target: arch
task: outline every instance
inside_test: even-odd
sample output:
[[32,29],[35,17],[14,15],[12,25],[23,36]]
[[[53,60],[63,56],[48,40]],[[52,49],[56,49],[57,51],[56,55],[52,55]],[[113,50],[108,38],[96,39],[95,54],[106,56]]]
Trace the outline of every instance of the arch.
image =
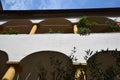
[[100,16],[87,16],[86,18],[91,21],[94,21],[99,24],[106,24],[106,21],[115,21],[106,17]]
[[[91,31],[91,32],[96,33],[100,33],[109,32],[113,32],[110,27],[110,26],[106,23],[110,21],[111,22],[115,22],[115,21],[106,17],[100,16],[88,16],[86,17],[88,21],[89,20],[90,22],[94,22],[96,24],[90,27]],[[117,23],[116,22],[116,24],[117,24]]]
[[37,31],[37,33],[49,33],[50,31],[50,30],[54,32],[52,33],[60,33],[58,32],[63,33],[61,32],[66,33],[73,33],[73,26],[72,22],[71,22],[68,20],[64,18],[49,18],[47,19],[46,19],[39,23],[38,26],[39,27]]
[[20,65],[22,66],[22,71],[19,75],[20,80],[23,80],[27,78],[27,79],[31,80],[35,79],[33,80],[37,80],[39,78],[41,80],[55,80],[53,79],[58,80],[73,80],[74,76],[73,67],[71,59],[69,57],[62,53],[54,51],[38,51],[40,52],[36,52],[29,55],[24,58],[20,61]]
[[0,51],[0,78],[1,80],[8,68],[6,64],[7,60],[8,62],[8,57],[7,53],[1,50]]
[[120,51],[100,51],[102,52],[98,52],[88,59],[87,64],[87,73],[86,71],[87,75],[87,80],[95,80],[93,79],[98,80],[119,80],[120,78]]
[[10,31],[11,30],[17,32],[19,34],[28,34],[30,31],[33,25],[31,21],[26,19],[27,20],[23,19],[17,19],[19,20],[15,19],[17,20],[10,20],[2,25],[1,24],[2,28],[2,31]]

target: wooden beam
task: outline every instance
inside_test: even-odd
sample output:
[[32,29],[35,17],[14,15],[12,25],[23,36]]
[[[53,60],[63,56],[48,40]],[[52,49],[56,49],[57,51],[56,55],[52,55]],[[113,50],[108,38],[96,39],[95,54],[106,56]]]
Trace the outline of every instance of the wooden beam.
[[19,62],[7,62],[7,64],[9,68],[3,77],[2,80],[14,80],[14,77],[16,73],[21,71],[21,66],[20,68]]
[[73,28],[74,34],[77,34],[78,33],[78,29],[77,25],[74,25]]
[[15,75],[15,67],[14,66],[10,66],[9,68],[2,79],[3,80],[13,80]]
[[37,29],[37,25],[33,25],[33,26],[29,34],[35,34],[35,33]]
[[[20,63],[18,62],[7,62],[7,63],[9,66],[9,68],[2,79],[3,80],[13,80],[16,73],[19,69],[20,68],[18,64]],[[37,29],[37,25],[34,25],[31,30],[29,34],[35,34],[35,33]]]

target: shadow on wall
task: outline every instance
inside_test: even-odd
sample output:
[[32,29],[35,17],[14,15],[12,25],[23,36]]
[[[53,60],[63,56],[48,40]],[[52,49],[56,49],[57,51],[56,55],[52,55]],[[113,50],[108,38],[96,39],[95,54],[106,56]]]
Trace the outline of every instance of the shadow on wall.
[[13,80],[15,80],[19,78],[19,80],[75,80],[73,79],[74,77],[74,73],[73,68],[72,61],[69,57],[62,53],[54,51],[39,51],[41,52],[36,52],[29,55],[24,58],[20,61],[20,65],[22,66],[22,72],[15,76],[17,77]]
[[[62,53],[54,51],[39,51],[41,52],[36,52],[29,55],[24,58],[20,61],[20,64],[22,68],[22,70],[18,75],[17,73],[14,80],[73,80],[75,72],[74,70],[75,70],[73,66],[72,61],[69,57]],[[107,50],[105,51],[103,50],[99,52],[97,52],[93,55],[87,60],[87,70],[86,72],[87,80],[120,80],[120,51],[117,51],[117,49],[115,50]],[[6,72],[8,68],[6,64],[6,63],[8,60],[8,56],[6,52],[2,51],[0,51],[0,78],[2,78],[5,73]]]
[[37,29],[36,33],[38,34],[39,33],[73,33],[73,23],[68,20],[64,18],[49,18],[47,19],[46,19],[39,23],[33,23],[29,20],[27,19],[20,19],[10,20],[7,22],[1,25],[0,26],[0,34],[29,34],[29,33],[33,26],[35,24],[38,26]]
[[33,23],[29,20],[20,19],[16,20],[11,20],[1,25],[0,32],[2,34],[29,34],[30,31],[33,25]]
[[44,20],[38,24],[38,28],[36,33],[73,33],[73,23],[68,20],[64,18],[49,18]]
[[6,63],[8,60],[8,56],[6,52],[0,50],[0,79],[2,79],[2,78],[7,70],[8,70],[8,68],[6,64]]
[[96,52],[96,54],[95,54],[88,59],[87,64],[87,73],[86,71],[87,75],[87,80],[120,80],[120,51],[114,50],[116,51],[111,51],[110,50],[106,51]]

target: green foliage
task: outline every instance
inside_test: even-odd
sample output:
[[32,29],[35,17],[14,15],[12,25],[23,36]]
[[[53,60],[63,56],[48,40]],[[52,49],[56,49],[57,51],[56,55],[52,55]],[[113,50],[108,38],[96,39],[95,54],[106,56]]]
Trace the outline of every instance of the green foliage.
[[78,33],[83,35],[88,34],[90,34],[91,31],[90,27],[94,26],[98,23],[88,20],[87,17],[83,16],[85,17],[81,17],[77,25],[78,27]]
[[71,52],[70,56],[69,56],[72,61],[77,61],[77,59],[74,55],[76,52],[76,47],[73,47],[73,51],[72,49]]
[[120,31],[120,28],[118,24],[117,26],[117,23],[113,21],[107,21],[106,23],[109,27],[111,31],[115,32]]
[[78,29],[78,33],[82,35],[90,34],[91,30],[89,28],[83,27],[79,27]]
[[[82,64],[79,64],[77,68],[78,70],[79,68],[80,73],[81,73],[78,78],[75,79],[77,80],[84,80],[84,78],[86,75],[86,73],[84,72]],[[73,47],[73,51],[72,49],[71,52],[70,56],[69,56],[72,61],[77,61],[78,60],[74,55],[77,51],[76,47]],[[76,70],[75,69],[75,71],[76,71]]]
[[72,70],[71,65],[70,67],[69,64],[67,64],[63,65],[64,62],[55,58],[55,56],[51,56],[50,59],[51,66],[55,69],[53,70],[55,71],[51,72],[52,78],[52,80],[58,80],[62,79],[67,80],[71,80],[72,78],[72,76],[69,76],[71,73],[67,73],[65,69],[65,67],[68,67],[66,68],[72,71],[69,72],[72,72],[73,68]]
[[[97,57],[93,56],[92,56],[90,60],[89,59],[87,64],[89,65],[87,65],[90,73],[89,77],[92,78],[89,80],[95,80],[93,79],[100,80],[119,80],[120,78],[119,79],[120,69],[120,64],[119,66],[120,60],[120,52],[118,51],[117,50],[117,49],[111,51],[107,49],[108,50],[101,50],[101,52],[98,52],[94,54],[96,55],[100,55],[104,54],[111,55],[111,58],[113,56],[116,62],[116,65],[115,66],[111,65],[107,66],[106,68],[102,67],[103,63],[104,62],[99,62],[97,58],[99,57],[95,56]],[[87,56],[89,52],[90,53],[91,53],[89,49],[87,52]]]
[[50,27],[48,33],[63,33],[65,31],[59,31],[61,30],[55,31],[51,28]]
[[79,77],[75,77],[76,79],[74,80],[86,80],[86,73],[84,69],[83,70],[83,66],[84,65],[80,64],[77,66],[77,70],[75,75],[77,76],[78,73],[79,75]]
[[10,31],[4,31],[0,32],[0,34],[17,34],[19,33],[13,30],[8,30]]
[[46,80],[46,76],[48,72],[47,71],[42,65],[43,64],[39,64],[38,67],[38,74],[39,80]]
[[78,23],[78,27],[84,27],[88,28],[97,24],[96,22],[91,21],[87,19],[88,18],[84,16],[82,17],[81,17]]
[[[97,32],[96,30],[93,29],[97,29],[97,28],[94,27],[98,27],[98,32],[120,32],[120,28],[119,25],[117,25],[117,23],[115,21],[109,20],[105,22],[103,24],[98,24],[96,19],[96,22],[91,20],[89,17],[88,18],[84,16],[80,18],[79,22],[78,23],[77,26],[78,26],[78,32],[79,34],[82,34],[82,35],[89,34],[93,32]],[[105,28],[103,30],[101,29],[101,31],[99,31],[99,28],[102,28],[100,27],[101,26]],[[97,19],[97,18],[96,18]],[[103,26],[102,25],[103,25]]]
[[86,55],[84,57],[85,60],[87,61],[89,57],[91,57],[93,52],[93,50],[92,52],[90,49],[85,51],[86,53]]
[[51,29],[53,28],[49,28],[49,33],[53,33],[55,32]]

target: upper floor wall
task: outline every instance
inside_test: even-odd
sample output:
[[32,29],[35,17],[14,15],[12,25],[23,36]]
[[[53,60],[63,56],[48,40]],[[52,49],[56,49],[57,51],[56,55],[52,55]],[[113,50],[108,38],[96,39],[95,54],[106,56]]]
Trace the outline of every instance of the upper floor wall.
[[[1,25],[0,26],[0,34],[2,31],[2,33],[13,32],[19,34],[29,34],[33,26],[36,25],[37,27],[36,31],[35,32],[36,34],[43,33],[75,33],[75,26],[77,26],[77,28],[78,28],[76,32],[78,31],[83,32],[87,31],[86,27],[87,28],[89,28],[91,33],[98,33],[113,32],[118,32],[120,31],[120,27],[116,26],[118,24],[115,21],[110,19],[106,17],[98,16],[91,16],[93,17],[88,16],[86,17],[85,18],[85,20],[82,19],[84,19],[84,17],[76,18],[77,20],[77,22],[73,22],[65,18],[50,18],[44,19],[39,22],[35,23],[31,21],[28,19],[17,19],[9,20],[5,23]],[[85,22],[82,22],[82,20],[84,21]],[[79,28],[82,27],[81,29]]]

